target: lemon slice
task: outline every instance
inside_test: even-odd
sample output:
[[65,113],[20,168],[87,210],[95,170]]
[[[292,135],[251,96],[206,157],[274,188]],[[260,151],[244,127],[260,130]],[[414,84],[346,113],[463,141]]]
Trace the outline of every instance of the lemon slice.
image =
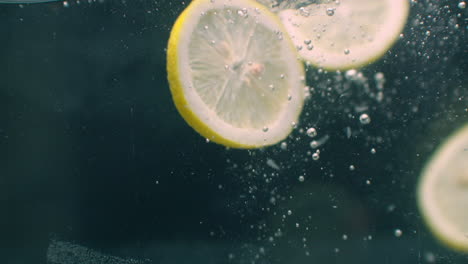
[[418,204],[423,216],[429,227],[440,240],[450,247],[461,251],[468,252],[468,125],[467,125],[448,139],[437,151],[426,166],[420,179],[418,190]]
[[254,148],[275,144],[289,135],[302,110],[304,98],[304,70],[291,41],[287,36],[280,20],[265,7],[251,0],[194,0],[178,18],[171,32],[167,53],[167,64],[168,78],[174,102],[178,110],[187,123],[208,140],[231,147],[242,148]]
[[294,5],[283,4],[287,9],[280,11],[279,15],[298,50],[301,57],[305,60],[316,66],[331,70],[355,68],[369,64],[382,56],[393,44],[398,38],[406,23],[409,9],[409,0],[343,0],[337,1],[321,0],[311,4],[311,1],[300,1]]

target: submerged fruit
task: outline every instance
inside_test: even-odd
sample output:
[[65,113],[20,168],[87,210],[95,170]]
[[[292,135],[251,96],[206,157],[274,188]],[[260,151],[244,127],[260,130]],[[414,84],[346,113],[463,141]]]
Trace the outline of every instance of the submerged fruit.
[[423,217],[434,234],[445,244],[451,248],[465,252],[468,252],[468,125],[466,125],[448,139],[436,152],[426,166],[421,176],[418,188],[418,204]]
[[285,9],[279,11],[279,15],[298,50],[301,57],[305,60],[316,66],[332,70],[341,69],[347,69],[366,65],[381,57],[393,44],[398,38],[406,23],[409,11],[409,0],[344,0],[338,1],[330,0],[313,1],[282,1],[280,6]]
[[304,72],[293,45],[286,34],[280,20],[264,6],[249,0],[194,0],[178,18],[172,30],[167,51],[167,67],[169,83],[175,105],[187,123],[208,140],[231,147],[244,148],[253,148],[275,144],[288,136],[292,129],[291,123],[297,121],[303,105]]

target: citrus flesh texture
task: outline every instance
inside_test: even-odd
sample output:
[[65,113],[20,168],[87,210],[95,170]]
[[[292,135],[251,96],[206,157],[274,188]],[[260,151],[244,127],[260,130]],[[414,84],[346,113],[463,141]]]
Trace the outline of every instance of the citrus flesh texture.
[[194,0],[178,18],[171,32],[167,53],[167,68],[170,87],[174,102],[178,110],[187,123],[208,140],[230,147],[241,148],[255,148],[275,144],[288,136],[298,119],[303,106],[304,70],[291,41],[286,34],[280,20],[265,7],[251,0]]
[[453,135],[439,148],[425,167],[419,182],[418,191],[418,204],[423,217],[427,221],[428,226],[438,239],[451,248],[464,252],[468,252],[468,125],[466,125]]
[[[409,0],[404,0],[321,0],[317,1],[299,1],[301,4],[283,4],[285,10],[279,11],[279,15],[298,50],[301,57],[315,66],[331,70],[340,70],[360,67],[370,64],[385,54],[398,38],[406,23],[409,10]],[[283,1],[289,3],[293,1]]]

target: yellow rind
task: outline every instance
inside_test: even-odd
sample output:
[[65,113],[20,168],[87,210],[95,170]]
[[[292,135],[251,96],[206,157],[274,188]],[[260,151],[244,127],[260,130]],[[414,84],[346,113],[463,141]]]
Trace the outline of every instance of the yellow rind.
[[453,145],[453,140],[457,140],[460,136],[465,134],[468,135],[468,124],[465,125],[452,135],[450,137],[446,142],[441,145],[431,157],[424,168],[417,189],[417,203],[421,213],[422,217],[425,221],[426,225],[436,238],[444,245],[456,251],[464,253],[468,253],[468,237],[466,243],[460,242],[452,237],[448,232],[444,232],[440,224],[436,223],[439,219],[434,219],[432,215],[430,215],[429,211],[426,207],[426,202],[422,201],[426,196],[424,189],[425,181],[425,177],[429,177],[432,165],[446,149],[449,145]]
[[[204,123],[199,116],[195,115],[193,111],[188,106],[188,102],[184,92],[182,81],[179,77],[180,75],[180,68],[178,64],[179,59],[178,52],[178,46],[179,40],[184,28],[184,26],[191,15],[199,15],[197,14],[191,14],[198,4],[209,4],[210,0],[193,0],[177,19],[171,31],[167,51],[167,67],[168,79],[173,100],[178,111],[186,122],[196,131],[201,135],[210,141],[223,145],[227,147],[247,149],[258,148],[276,144],[281,140],[260,145],[252,144],[244,144],[230,140],[216,132]],[[262,10],[262,11],[273,19],[277,21],[278,27],[287,35],[285,30],[280,20],[262,5],[254,1],[248,0],[252,6]],[[294,46],[291,40],[286,37],[283,40],[290,42],[290,46],[294,51]],[[301,74],[304,75],[303,65],[298,61],[301,70]],[[297,115],[299,117],[303,104],[299,107]],[[286,138],[293,128],[291,126],[290,130],[283,139]]]

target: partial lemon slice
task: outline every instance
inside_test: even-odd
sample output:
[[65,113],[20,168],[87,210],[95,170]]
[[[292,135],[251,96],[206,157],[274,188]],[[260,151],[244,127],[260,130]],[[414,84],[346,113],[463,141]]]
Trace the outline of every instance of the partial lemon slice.
[[[299,4],[283,4],[284,8],[292,8],[280,11],[279,15],[303,59],[316,66],[331,70],[355,68],[369,64],[382,56],[393,44],[398,38],[406,23],[409,10],[409,0],[331,0],[307,1],[301,0]],[[293,1],[282,1],[288,3]]]
[[446,141],[437,151],[425,167],[419,182],[418,193],[418,202],[422,215],[433,232],[440,240],[450,247],[461,251],[468,252],[468,125],[466,125]]
[[302,110],[304,98],[304,70],[291,41],[286,34],[280,20],[265,7],[251,0],[194,0],[178,18],[172,30],[167,51],[167,65],[168,77],[173,99],[178,110],[185,120],[198,132],[208,140],[231,147],[242,148],[253,148],[275,144],[289,135]]

